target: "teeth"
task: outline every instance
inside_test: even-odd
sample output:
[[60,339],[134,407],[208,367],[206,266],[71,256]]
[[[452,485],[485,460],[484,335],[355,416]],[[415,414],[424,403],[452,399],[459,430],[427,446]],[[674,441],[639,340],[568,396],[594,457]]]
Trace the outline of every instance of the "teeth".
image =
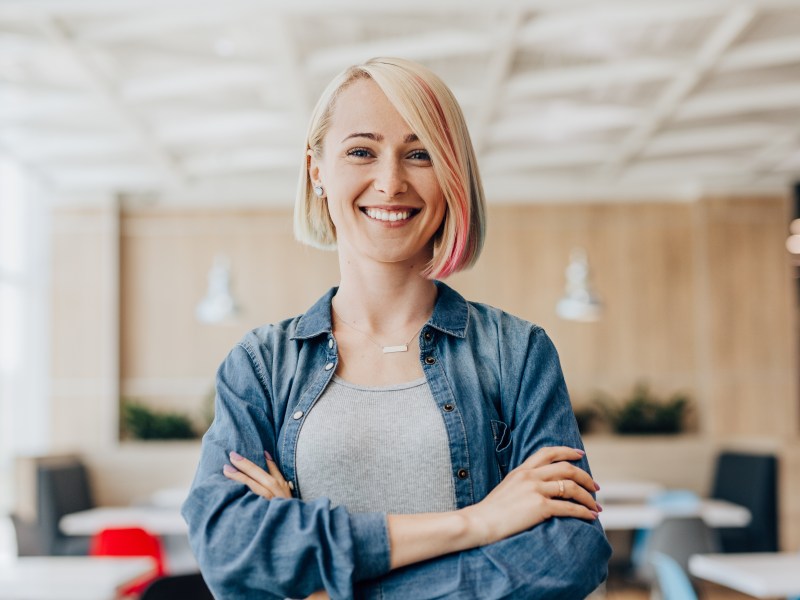
[[412,212],[408,211],[389,211],[371,208],[367,208],[365,211],[368,216],[373,219],[392,222],[396,221],[405,220],[409,218]]

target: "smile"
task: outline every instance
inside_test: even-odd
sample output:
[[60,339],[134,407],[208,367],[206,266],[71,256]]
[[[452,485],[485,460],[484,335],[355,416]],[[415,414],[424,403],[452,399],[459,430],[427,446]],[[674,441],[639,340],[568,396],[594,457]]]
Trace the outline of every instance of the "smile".
[[390,211],[374,208],[362,208],[361,210],[369,217],[375,220],[387,222],[395,222],[408,220],[420,211],[418,209],[408,210],[396,210]]

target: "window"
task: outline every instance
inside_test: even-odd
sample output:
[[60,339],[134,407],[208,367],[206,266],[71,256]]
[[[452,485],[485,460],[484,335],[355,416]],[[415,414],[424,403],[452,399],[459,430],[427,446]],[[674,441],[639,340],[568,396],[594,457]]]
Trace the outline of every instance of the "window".
[[0,513],[10,508],[13,501],[13,459],[15,455],[38,453],[47,451],[48,427],[47,400],[49,373],[47,282],[49,277],[47,244],[48,236],[47,208],[44,204],[42,194],[33,180],[16,164],[0,155]]

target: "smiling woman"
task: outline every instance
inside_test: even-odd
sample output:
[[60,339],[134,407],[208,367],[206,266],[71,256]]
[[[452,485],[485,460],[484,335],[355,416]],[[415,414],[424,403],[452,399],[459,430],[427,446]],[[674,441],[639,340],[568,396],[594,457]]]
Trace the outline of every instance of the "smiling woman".
[[375,59],[343,71],[324,92],[311,118],[296,205],[295,232],[302,242],[338,251],[341,281],[303,315],[247,333],[218,370],[215,421],[204,438],[201,461],[184,512],[195,554],[211,589],[221,598],[582,598],[604,580],[610,549],[597,518],[599,506],[556,352],[543,329],[492,307],[468,301],[437,279],[471,266],[479,256],[484,236],[484,198],[471,143],[458,103],[438,77],[421,65],[398,59]]

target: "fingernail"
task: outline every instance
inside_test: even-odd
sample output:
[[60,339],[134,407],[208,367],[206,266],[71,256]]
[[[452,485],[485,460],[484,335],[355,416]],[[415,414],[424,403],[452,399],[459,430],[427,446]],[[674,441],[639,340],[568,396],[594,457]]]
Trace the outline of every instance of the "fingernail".
[[231,451],[229,455],[232,461],[239,461],[244,459],[244,457],[234,451]]
[[266,460],[269,461],[274,462],[274,461],[271,455],[268,451],[265,450],[264,453]]
[[586,454],[584,450],[579,449],[575,448],[574,450],[580,454],[582,456],[584,456]]
[[590,509],[590,512],[596,520],[598,517],[598,513],[595,511],[591,511]]
[[227,474],[233,474],[238,472],[238,470],[232,466],[226,463],[223,467],[223,471]]
[[596,482],[594,482],[595,487],[596,491],[599,491],[601,489],[598,483]]
[[596,502],[596,507],[597,505],[598,512],[602,512],[603,510],[603,509],[602,505],[598,502]]

